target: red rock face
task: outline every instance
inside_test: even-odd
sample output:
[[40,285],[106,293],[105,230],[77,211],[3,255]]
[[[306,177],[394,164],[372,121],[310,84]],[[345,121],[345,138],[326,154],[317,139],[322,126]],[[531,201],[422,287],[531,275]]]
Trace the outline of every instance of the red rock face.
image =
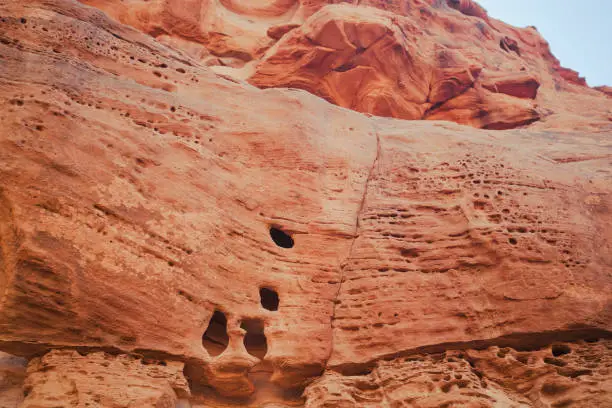
[[[492,51],[485,59],[469,53],[467,41],[458,40],[453,44],[441,42],[440,38],[451,38],[452,31],[467,32],[475,30],[474,24],[489,28],[485,21],[460,21],[452,26],[444,25],[440,20],[450,12],[426,6],[399,15],[367,8],[344,5],[325,7],[308,19],[302,26],[283,37],[255,66],[248,81],[260,87],[284,86],[305,89],[335,104],[362,112],[376,115],[406,119],[444,119],[483,128],[511,128],[528,124],[540,119],[540,114],[533,104],[515,98],[535,99],[540,83],[534,74],[513,75],[512,71],[500,71],[489,68],[493,55],[510,62],[518,74],[522,62],[516,41],[504,37],[501,48],[496,46],[494,36],[486,38],[487,33],[478,31],[484,42],[491,42]],[[488,77],[509,78],[503,83],[483,83],[479,78],[481,74]],[[505,93],[513,98],[494,97],[491,92]]]
[[189,387],[182,373],[182,363],[172,362],[161,365],[154,362],[127,356],[116,357],[100,352],[82,356],[75,351],[53,351],[40,358],[31,359],[27,369],[27,379],[24,385],[25,397],[20,407],[32,407],[48,406],[55,401],[59,401],[64,406],[109,406],[176,407],[181,399],[185,401],[190,395]]
[[27,362],[25,359],[16,357],[0,352],[0,406],[5,407],[17,407],[23,401],[23,393],[22,389],[25,377],[26,377],[26,369],[25,367]]
[[[154,36],[159,40],[201,59],[221,73],[245,80],[261,88],[288,87],[306,90],[340,106],[373,115],[407,119],[447,120],[480,128],[506,129],[526,126],[547,116],[545,98],[537,94],[553,95],[560,86],[575,85],[570,91],[579,94],[588,93],[585,80],[574,71],[562,67],[534,27],[519,29],[490,18],[482,7],[472,0],[412,0],[402,3],[370,1],[360,2],[359,7],[346,3],[330,5],[325,2],[289,1],[233,2],[228,0],[218,3],[205,0],[138,1],[127,3],[114,0],[82,0],[87,4],[99,7],[118,19]],[[511,97],[494,96],[490,92],[506,94]],[[504,83],[490,82],[494,77]],[[490,80],[479,80],[480,74]]]
[[602,92],[610,97],[612,97],[612,87],[608,86],[600,86],[595,88],[596,89]]
[[[546,44],[533,29],[517,30],[483,16],[472,2],[411,2],[374,8],[285,2],[89,2],[107,12],[69,0],[0,4],[0,101],[0,248],[0,349],[28,360],[0,355],[0,403],[9,406],[147,406],[168,407],[253,406],[362,407],[421,406],[606,406],[610,404],[610,343],[612,320],[612,148],[612,102],[602,92],[568,82],[558,74]],[[405,121],[383,116],[430,121]]]
[[480,18],[487,19],[487,14],[485,10],[473,0],[447,0],[447,4],[451,7],[457,10],[466,15]]

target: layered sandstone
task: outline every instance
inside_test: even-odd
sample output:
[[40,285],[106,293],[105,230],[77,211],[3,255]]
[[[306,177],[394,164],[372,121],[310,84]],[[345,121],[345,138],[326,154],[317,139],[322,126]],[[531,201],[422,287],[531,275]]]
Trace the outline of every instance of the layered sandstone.
[[401,2],[360,1],[358,5],[350,3],[296,0],[243,2],[200,0],[165,0],[124,2],[117,0],[81,0],[87,4],[98,7],[122,22],[149,34],[161,42],[184,52],[220,73],[243,80],[262,88],[287,87],[306,90],[340,106],[375,115],[407,119],[448,120],[480,128],[509,129],[529,125],[550,115],[550,109],[563,111],[568,109],[555,98],[559,90],[582,96],[597,95],[576,72],[561,66],[535,27],[517,28],[489,17],[484,9],[472,0],[413,0]]
[[610,354],[611,341],[594,343],[590,341],[569,344],[557,343],[537,351],[518,351],[511,348],[492,347],[482,351],[469,350],[413,356],[378,362],[371,372],[348,377],[332,371],[327,372],[307,389],[307,407],[350,406],[372,407],[395,406],[438,407],[446,406],[479,407],[501,406],[505,407],[558,406],[587,407],[603,407],[612,404],[610,369],[612,365]]
[[25,359],[13,356],[0,352],[0,407],[17,407],[23,399],[23,393],[22,389],[26,374],[26,369],[25,367],[27,362]]
[[40,358],[31,359],[27,369],[27,377],[23,389],[25,397],[21,407],[30,408],[60,406],[146,407],[175,408],[180,400],[190,397],[189,387],[182,373],[183,364],[179,362],[168,362],[149,361],[126,356],[113,357],[100,352],[82,356],[75,351],[53,351]]
[[[239,14],[267,18],[259,27],[278,41],[251,66],[211,70],[210,26],[187,19],[186,2],[140,3],[91,2],[133,28],[116,21],[99,10],[71,0],[36,0],[25,3],[0,3],[0,97],[4,107],[0,123],[0,349],[30,360],[25,374],[22,360],[2,356],[2,403],[29,406],[303,406],[437,406],[444,403],[523,406],[570,403],[580,406],[604,406],[610,402],[610,354],[612,259],[612,147],[612,101],[601,93],[536,70],[491,72],[484,64],[429,66],[418,77],[399,68],[412,59],[380,61],[376,53],[408,46],[401,29],[410,12],[301,4],[303,20],[282,20],[287,4],[219,3]],[[382,114],[332,100],[340,108],[300,89],[258,89],[252,85],[260,67],[279,57],[289,44],[303,44],[306,53],[329,47],[333,67],[357,46],[371,51],[366,61],[377,79],[354,89],[353,96],[387,95],[407,109],[423,109],[410,95],[376,82],[407,75],[405,83],[417,91],[424,85],[417,80],[433,75],[422,93],[440,104],[427,119],[450,119],[489,131],[438,121],[407,121],[363,115],[353,110]],[[405,3],[457,24],[483,17],[472,2],[452,3],[466,14],[420,2]],[[528,129],[497,131],[533,121],[521,116],[528,110],[539,117]],[[389,21],[389,12],[401,13],[403,23]],[[336,74],[368,71],[362,64]],[[300,43],[314,33],[321,45]],[[342,81],[330,89],[340,93],[351,81]],[[244,39],[244,35],[228,35],[225,44]],[[323,83],[328,76],[316,74],[311,83]],[[544,71],[548,59],[535,60]],[[302,69],[297,57],[288,65]],[[235,52],[214,58],[238,58]],[[448,51],[449,61],[461,54]]]

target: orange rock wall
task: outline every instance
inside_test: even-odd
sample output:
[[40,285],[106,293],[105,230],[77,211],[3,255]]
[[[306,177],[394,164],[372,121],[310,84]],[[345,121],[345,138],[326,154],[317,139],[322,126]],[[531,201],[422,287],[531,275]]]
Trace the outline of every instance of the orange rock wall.
[[296,1],[214,2],[201,0],[135,1],[128,3],[111,0],[82,0],[87,4],[100,8],[119,20],[155,37],[160,41],[198,59],[218,72],[245,80],[261,88],[284,87],[304,89],[340,106],[375,115],[405,119],[448,120],[480,128],[507,129],[525,126],[543,119],[556,102],[555,93],[562,88],[576,94],[594,95],[575,71],[563,67],[551,53],[548,44],[533,27],[517,28],[488,17],[487,12],[474,1],[441,0],[394,2],[362,1],[357,4]]
[[[399,64],[417,61],[405,52],[401,24],[389,20],[389,11],[342,5],[301,5],[309,19],[287,32],[253,64],[221,69],[202,56],[212,49],[205,40],[154,31],[161,21],[147,15],[174,3],[149,2],[146,7],[111,8],[115,2],[91,3],[113,15],[72,0],[38,0],[0,5],[0,100],[5,108],[0,115],[0,350],[29,359],[28,370],[0,386],[0,400],[32,406],[76,406],[87,402],[101,406],[392,406],[401,402],[422,406],[468,400],[475,406],[540,406],[570,399],[580,406],[604,405],[610,400],[609,341],[611,331],[612,243],[612,196],[611,101],[603,93],[532,72],[490,72],[482,65],[465,71],[423,70],[436,75],[436,102],[449,97],[436,114],[486,130],[440,121],[407,121],[360,114],[298,89],[257,89],[245,73],[280,56],[283,44],[319,33],[318,41],[341,40],[341,44],[326,44],[335,67],[341,46],[370,45],[373,55],[387,48],[398,50],[398,60],[380,54],[377,82],[398,75],[427,98],[432,92]],[[234,10],[274,19],[286,5],[231,4]],[[463,23],[475,18],[451,9],[415,2],[415,7]],[[503,130],[521,118],[522,106],[536,111],[540,119],[525,129]],[[373,84],[371,89],[401,101],[409,95]],[[552,346],[563,341],[572,351],[556,357]],[[177,16],[176,31],[196,26]],[[264,295],[263,288],[278,295],[277,309]],[[194,10],[196,3],[172,9],[174,14]]]

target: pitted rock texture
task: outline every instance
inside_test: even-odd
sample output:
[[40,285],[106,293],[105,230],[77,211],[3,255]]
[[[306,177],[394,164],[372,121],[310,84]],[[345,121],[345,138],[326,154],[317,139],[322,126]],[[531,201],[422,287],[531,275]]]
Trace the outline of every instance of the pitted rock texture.
[[[262,92],[254,88],[230,82],[135,31],[111,21],[101,12],[67,0],[4,7],[7,44],[2,43],[2,98],[8,109],[2,120],[0,217],[2,254],[1,348],[29,357],[54,346],[83,347],[142,354],[154,358],[170,358],[186,362],[189,375],[214,385],[222,392],[233,395],[250,395],[254,387],[245,374],[262,360],[248,353],[242,321],[255,318],[263,323],[273,381],[284,387],[296,387],[322,371],[331,353],[330,318],[339,284],[338,264],[348,255],[369,170],[376,155],[376,136],[370,120],[352,112],[333,109],[315,96],[287,91]],[[212,359],[201,341],[215,309],[227,315],[228,348]],[[261,287],[274,288],[280,297],[279,311],[269,311],[260,304]],[[274,244],[269,229],[276,226],[291,234],[296,245],[291,250]],[[262,97],[263,107],[257,111],[238,101]],[[28,68],[16,83],[15,74],[27,63]]]
[[556,343],[549,347],[532,351],[520,351],[510,348],[493,347],[480,351],[474,350],[456,351],[427,355],[417,355],[385,361],[379,361],[372,372],[349,376],[330,371],[309,386],[305,393],[308,399],[306,407],[393,407],[397,406],[428,407],[460,406],[465,407],[603,407],[612,404],[610,368],[612,369],[612,342],[591,340],[587,342],[571,343]]
[[[480,75],[489,98],[531,104],[533,94],[550,107],[529,129],[507,131],[509,108],[487,116],[489,131],[438,121],[406,121],[368,116],[335,106],[300,89],[261,89],[209,68],[209,61],[167,45],[168,41],[119,23],[97,9],[73,0],[35,0],[23,3],[0,3],[0,99],[5,108],[0,114],[0,350],[31,360],[24,390],[32,406],[64,397],[106,406],[69,390],[90,388],[86,379],[98,378],[91,395],[131,395],[124,377],[145,385],[151,372],[138,360],[163,362],[176,379],[182,366],[190,388],[157,378],[146,392],[113,402],[116,406],[170,404],[181,406],[298,406],[325,403],[318,386],[343,388],[360,405],[349,376],[367,376],[364,387],[378,387],[374,375],[383,360],[397,361],[398,378],[420,368],[401,361],[414,355],[508,347],[536,352],[558,342],[610,338],[612,322],[612,146],[612,101],[600,92],[562,82],[542,92],[552,79],[533,80],[531,75]],[[468,371],[460,373],[476,391],[474,402],[487,400],[540,406],[538,400],[504,381],[485,391]],[[464,118],[473,117],[476,70],[462,73],[456,87],[440,85],[435,94],[470,99]],[[591,382],[603,402],[609,396],[609,375],[604,368]],[[446,362],[425,356],[422,370],[448,370]],[[592,353],[603,362],[609,360],[608,342],[600,341]],[[154,2],[129,17],[148,22],[141,13],[157,10]],[[305,26],[280,28],[281,40]],[[66,393],[54,395],[59,378],[66,378]],[[461,389],[452,396],[463,400],[470,395]],[[235,11],[253,6],[235,3]]]
[[[455,137],[461,133],[461,127],[442,125],[433,133],[422,123],[412,125],[410,132],[398,128],[395,121],[378,120],[379,153],[371,174],[366,195],[359,219],[359,231],[343,269],[343,281],[334,315],[334,341],[345,346],[335,349],[329,364],[365,363],[374,356],[383,357],[402,349],[416,348],[431,344],[471,341],[475,338],[501,338],[519,333],[528,342],[531,334],[552,330],[570,335],[587,321],[590,327],[608,327],[612,319],[608,294],[601,293],[596,283],[610,278],[610,241],[603,245],[598,237],[608,236],[610,192],[595,193],[591,186],[598,183],[593,180],[567,182],[567,173],[559,171],[559,163],[592,163],[596,174],[599,146],[591,145],[594,162],[577,157],[567,158],[558,150],[571,140],[555,132],[520,134],[493,139]],[[554,142],[536,153],[533,141],[549,139]],[[610,163],[610,155],[605,155],[604,163]],[[425,133],[428,142],[419,142]]]
[[170,408],[176,407],[180,396],[183,400],[190,395],[189,387],[182,373],[183,364],[178,362],[163,363],[136,359],[128,356],[111,356],[101,352],[82,356],[75,351],[54,351],[39,358],[32,359],[28,365],[24,388],[25,399],[20,406],[24,408],[61,407],[147,407]]
[[[401,2],[360,1],[356,3],[317,0],[238,1],[186,0],[125,1],[115,0],[81,0],[138,29],[208,65],[218,72],[263,88],[284,87],[304,89],[337,105],[370,114],[405,119],[448,120],[480,128],[507,129],[527,126],[557,112],[566,112],[568,107],[558,103],[558,90],[578,95],[591,96],[597,95],[576,72],[561,66],[535,27],[516,28],[489,17],[484,9],[473,0],[409,0]],[[608,120],[598,107],[600,120]]]

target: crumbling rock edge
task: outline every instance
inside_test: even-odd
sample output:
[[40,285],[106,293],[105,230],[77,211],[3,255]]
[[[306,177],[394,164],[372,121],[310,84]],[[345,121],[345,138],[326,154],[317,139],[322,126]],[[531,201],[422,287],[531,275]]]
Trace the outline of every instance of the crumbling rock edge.
[[348,376],[370,372],[379,361],[388,360],[422,354],[436,354],[448,351],[475,350],[482,350],[492,347],[509,347],[519,351],[532,351],[540,349],[558,342],[576,342],[582,340],[612,339],[612,331],[597,329],[576,329],[534,333],[515,333],[495,338],[476,340],[465,342],[435,344],[411,349],[404,350],[377,358],[366,363],[354,364],[349,363],[330,366],[329,369]]
[[[55,358],[52,349],[76,350],[86,358],[103,351],[111,357],[125,354],[159,363],[177,362],[206,367],[213,361],[202,347],[201,336],[214,306],[229,312],[233,359],[225,368],[249,368],[253,360],[242,348],[241,318],[257,318],[269,323],[270,350],[285,386],[320,380],[322,375],[363,373],[396,357],[505,346],[527,349],[566,340],[610,338],[606,288],[608,260],[604,246],[609,230],[609,177],[602,149],[606,128],[595,114],[570,118],[566,137],[546,129],[559,119],[533,124],[548,131],[542,136],[528,130],[504,133],[478,131],[445,122],[423,123],[373,119],[328,104],[311,95],[287,98],[287,91],[262,91],[221,79],[196,63],[182,63],[175,53],[94,13],[103,41],[65,41],[67,30],[98,27],[90,22],[39,18],[21,13],[9,22],[0,50],[7,63],[0,65],[0,95],[10,114],[0,115],[3,131],[0,135],[0,178],[15,206],[15,225],[22,227],[25,238],[15,285],[9,280],[11,302],[2,305],[0,348],[29,356]],[[420,325],[419,305],[462,298],[468,299],[433,317],[456,330],[466,342],[443,342],[425,323],[421,340],[397,322]],[[520,325],[522,316],[478,315],[479,295],[492,292],[490,310],[540,306],[530,324]],[[279,221],[295,234],[297,245],[291,252],[275,247],[268,237],[268,226]],[[273,314],[260,308],[257,288],[277,284],[283,313]],[[403,284],[414,296],[398,297],[376,309],[395,286]],[[238,375],[230,391],[252,392]],[[237,98],[254,99],[261,111],[251,111]],[[495,324],[511,334],[488,339]],[[367,302],[370,281],[382,298]],[[475,287],[469,277],[477,274],[490,282]],[[19,62],[28,58],[40,62],[23,71]],[[82,329],[88,337],[76,335],[66,340],[71,329]],[[454,289],[466,285],[473,293],[457,294]],[[469,324],[468,313],[487,324]],[[74,84],[74,78],[87,79],[81,89]],[[55,70],[58,59],[65,62],[64,70]],[[75,4],[70,2],[44,1],[39,4]],[[142,43],[144,50],[131,48],[131,42]],[[116,53],[113,58],[99,57],[110,50]],[[566,284],[574,292],[560,296]],[[286,322],[300,322],[298,332]],[[363,350],[376,341],[379,349]],[[566,95],[580,102],[580,93]],[[3,248],[10,241],[2,231]],[[59,299],[50,310],[48,300]],[[37,324],[51,322],[43,331]],[[419,301],[421,292],[432,295]],[[220,178],[228,184],[213,185]]]

